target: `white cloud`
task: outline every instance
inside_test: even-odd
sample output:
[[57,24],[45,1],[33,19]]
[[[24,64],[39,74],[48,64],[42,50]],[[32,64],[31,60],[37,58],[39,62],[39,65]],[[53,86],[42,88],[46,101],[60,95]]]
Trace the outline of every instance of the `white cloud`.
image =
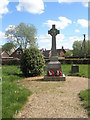
[[86,3],[90,1],[88,0],[58,0],[59,3],[66,2],[66,3],[75,2],[82,2]]
[[[57,49],[61,49],[62,47],[62,46],[66,49],[72,49],[72,48],[74,41],[79,40],[83,40],[83,38],[84,40],[83,35],[81,37],[77,36],[64,37],[66,36],[63,34],[58,34],[56,37],[56,47]],[[44,48],[45,50],[45,48],[50,50],[52,45],[52,37],[50,35],[46,34],[47,35],[40,35],[38,38],[39,47],[40,49]],[[86,39],[88,39],[88,36],[86,36]]]
[[5,33],[4,33],[0,31],[0,40],[5,38]]
[[54,24],[56,25],[56,28],[60,29],[64,29],[66,27],[73,22],[69,19],[65,17],[60,17],[58,18],[59,20],[58,21],[50,20],[46,21],[44,24],[48,26],[50,28],[51,28],[53,23]]
[[51,49],[51,38],[49,34],[44,34],[46,35],[41,35],[37,37],[39,46],[40,49],[45,48],[43,49],[47,48],[45,49]]
[[[67,43],[69,49],[70,47],[72,50],[72,46],[74,42],[75,41],[79,40],[77,41],[83,41],[84,37],[82,36],[71,36],[68,38],[69,44],[67,41],[68,45]],[[88,40],[88,36],[86,34],[86,40]]]
[[57,49],[63,48],[61,47],[65,45],[63,44],[65,40],[64,39],[64,34],[58,34],[56,37],[56,45]]
[[74,31],[78,33],[81,31],[77,29]]
[[62,42],[64,39],[64,34],[58,34],[56,37],[56,41],[58,46],[58,43]]
[[[42,48],[51,49],[52,43],[52,37],[48,34],[44,35],[40,35],[38,38],[39,45],[40,49]],[[61,41],[62,43],[64,39],[64,35],[62,34],[60,34],[56,36],[56,44],[57,48],[61,48]]]
[[79,40],[83,40],[83,36],[79,37],[80,36],[71,36],[68,38],[64,41],[63,40],[64,48],[71,49],[72,49],[72,48],[74,41]]
[[5,33],[4,33],[0,31],[0,47],[5,39]]
[[44,12],[44,5],[43,0],[19,0],[19,3],[17,7],[16,7],[18,11],[24,11],[34,14],[40,14]]
[[62,2],[67,3],[78,2],[82,2],[82,4],[86,7],[88,7],[88,4],[89,0],[58,0],[59,3],[64,3]]
[[38,38],[39,42],[42,43],[48,43],[52,40],[51,39],[50,35],[46,34],[47,35],[40,35]]
[[[61,49],[62,47],[62,46],[66,49],[72,49],[73,42],[77,40],[83,40],[83,36],[79,37],[80,36],[71,36],[67,38],[67,36],[66,38],[64,34],[58,34],[56,37],[56,45],[57,49]],[[45,50],[45,48],[50,50],[52,45],[52,37],[50,35],[46,34],[47,35],[40,35],[38,38],[39,47],[40,49],[44,48]],[[88,39],[88,36],[86,36],[86,39]]]
[[58,0],[59,3],[65,2],[68,3],[73,2],[73,0]]
[[88,2],[82,4],[86,7],[88,7]]
[[69,39],[70,42],[73,42],[77,40],[83,40],[83,38],[82,37],[74,36],[70,36]]
[[14,30],[16,26],[14,25],[10,25],[4,30],[6,31],[10,30]]
[[79,24],[83,27],[86,28],[88,27],[88,20],[82,19],[78,19],[77,22]]
[[4,14],[8,13],[9,11],[7,7],[8,3],[9,5],[9,0],[0,0],[0,17],[1,19],[1,15]]

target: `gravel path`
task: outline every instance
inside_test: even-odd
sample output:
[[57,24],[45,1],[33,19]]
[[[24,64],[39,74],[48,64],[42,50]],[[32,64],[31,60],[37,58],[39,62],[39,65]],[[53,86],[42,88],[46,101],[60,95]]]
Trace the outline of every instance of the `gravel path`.
[[32,90],[33,94],[28,98],[28,102],[26,104],[19,113],[16,117],[19,118],[88,118],[87,114],[85,110],[81,105],[82,103],[79,98],[78,95],[78,94],[80,91],[88,88],[88,80],[87,78],[77,77],[68,77],[67,76],[66,81],[50,81],[44,82],[46,81],[35,80],[38,79],[42,79],[42,77],[34,78],[34,80],[30,78],[25,79],[21,81],[20,80],[20,84],[29,89]]

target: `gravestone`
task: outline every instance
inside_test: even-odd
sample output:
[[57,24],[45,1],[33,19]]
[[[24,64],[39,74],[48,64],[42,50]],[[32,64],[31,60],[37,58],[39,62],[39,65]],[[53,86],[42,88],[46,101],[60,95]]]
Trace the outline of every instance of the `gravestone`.
[[62,73],[58,73],[62,71],[61,68],[61,64],[58,60],[57,52],[56,47],[56,35],[59,34],[59,30],[56,29],[54,24],[53,26],[52,24],[52,28],[48,31],[48,35],[49,33],[52,37],[52,43],[51,54],[50,61],[47,66],[47,74],[44,76],[44,80],[65,80],[65,76],[62,74],[61,76],[57,74],[61,74]]
[[71,67],[71,72],[74,73],[79,73],[79,66],[78,65],[74,65],[72,66]]

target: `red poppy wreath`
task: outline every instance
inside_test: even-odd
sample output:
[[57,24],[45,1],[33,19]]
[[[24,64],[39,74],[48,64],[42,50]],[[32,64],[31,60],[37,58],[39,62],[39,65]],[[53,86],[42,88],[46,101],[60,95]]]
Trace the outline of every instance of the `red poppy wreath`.
[[54,74],[53,70],[49,70],[48,72],[48,76],[54,76]]
[[55,72],[55,76],[62,76],[62,74],[61,70],[56,70]]

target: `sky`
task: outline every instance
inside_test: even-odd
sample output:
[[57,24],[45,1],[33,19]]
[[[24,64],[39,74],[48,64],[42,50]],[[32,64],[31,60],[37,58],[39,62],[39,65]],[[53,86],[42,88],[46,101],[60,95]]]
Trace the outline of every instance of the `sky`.
[[77,40],[83,40],[83,34],[86,34],[86,39],[88,39],[88,0],[84,0],[77,2],[73,0],[18,0],[0,0],[0,45],[2,45],[6,43],[7,41],[5,38],[5,31],[10,27],[8,26],[16,25],[16,26],[23,22],[27,24],[34,24],[37,30],[37,36],[36,36],[38,40],[37,41],[39,48],[40,49],[44,48],[45,49],[51,49],[52,39],[53,38],[49,35],[48,34],[48,30],[50,30],[52,26],[52,24],[55,24],[57,29],[60,30],[60,35],[59,33],[56,37],[56,45],[57,49],[59,49],[63,46],[66,49],[72,49],[73,42]]

